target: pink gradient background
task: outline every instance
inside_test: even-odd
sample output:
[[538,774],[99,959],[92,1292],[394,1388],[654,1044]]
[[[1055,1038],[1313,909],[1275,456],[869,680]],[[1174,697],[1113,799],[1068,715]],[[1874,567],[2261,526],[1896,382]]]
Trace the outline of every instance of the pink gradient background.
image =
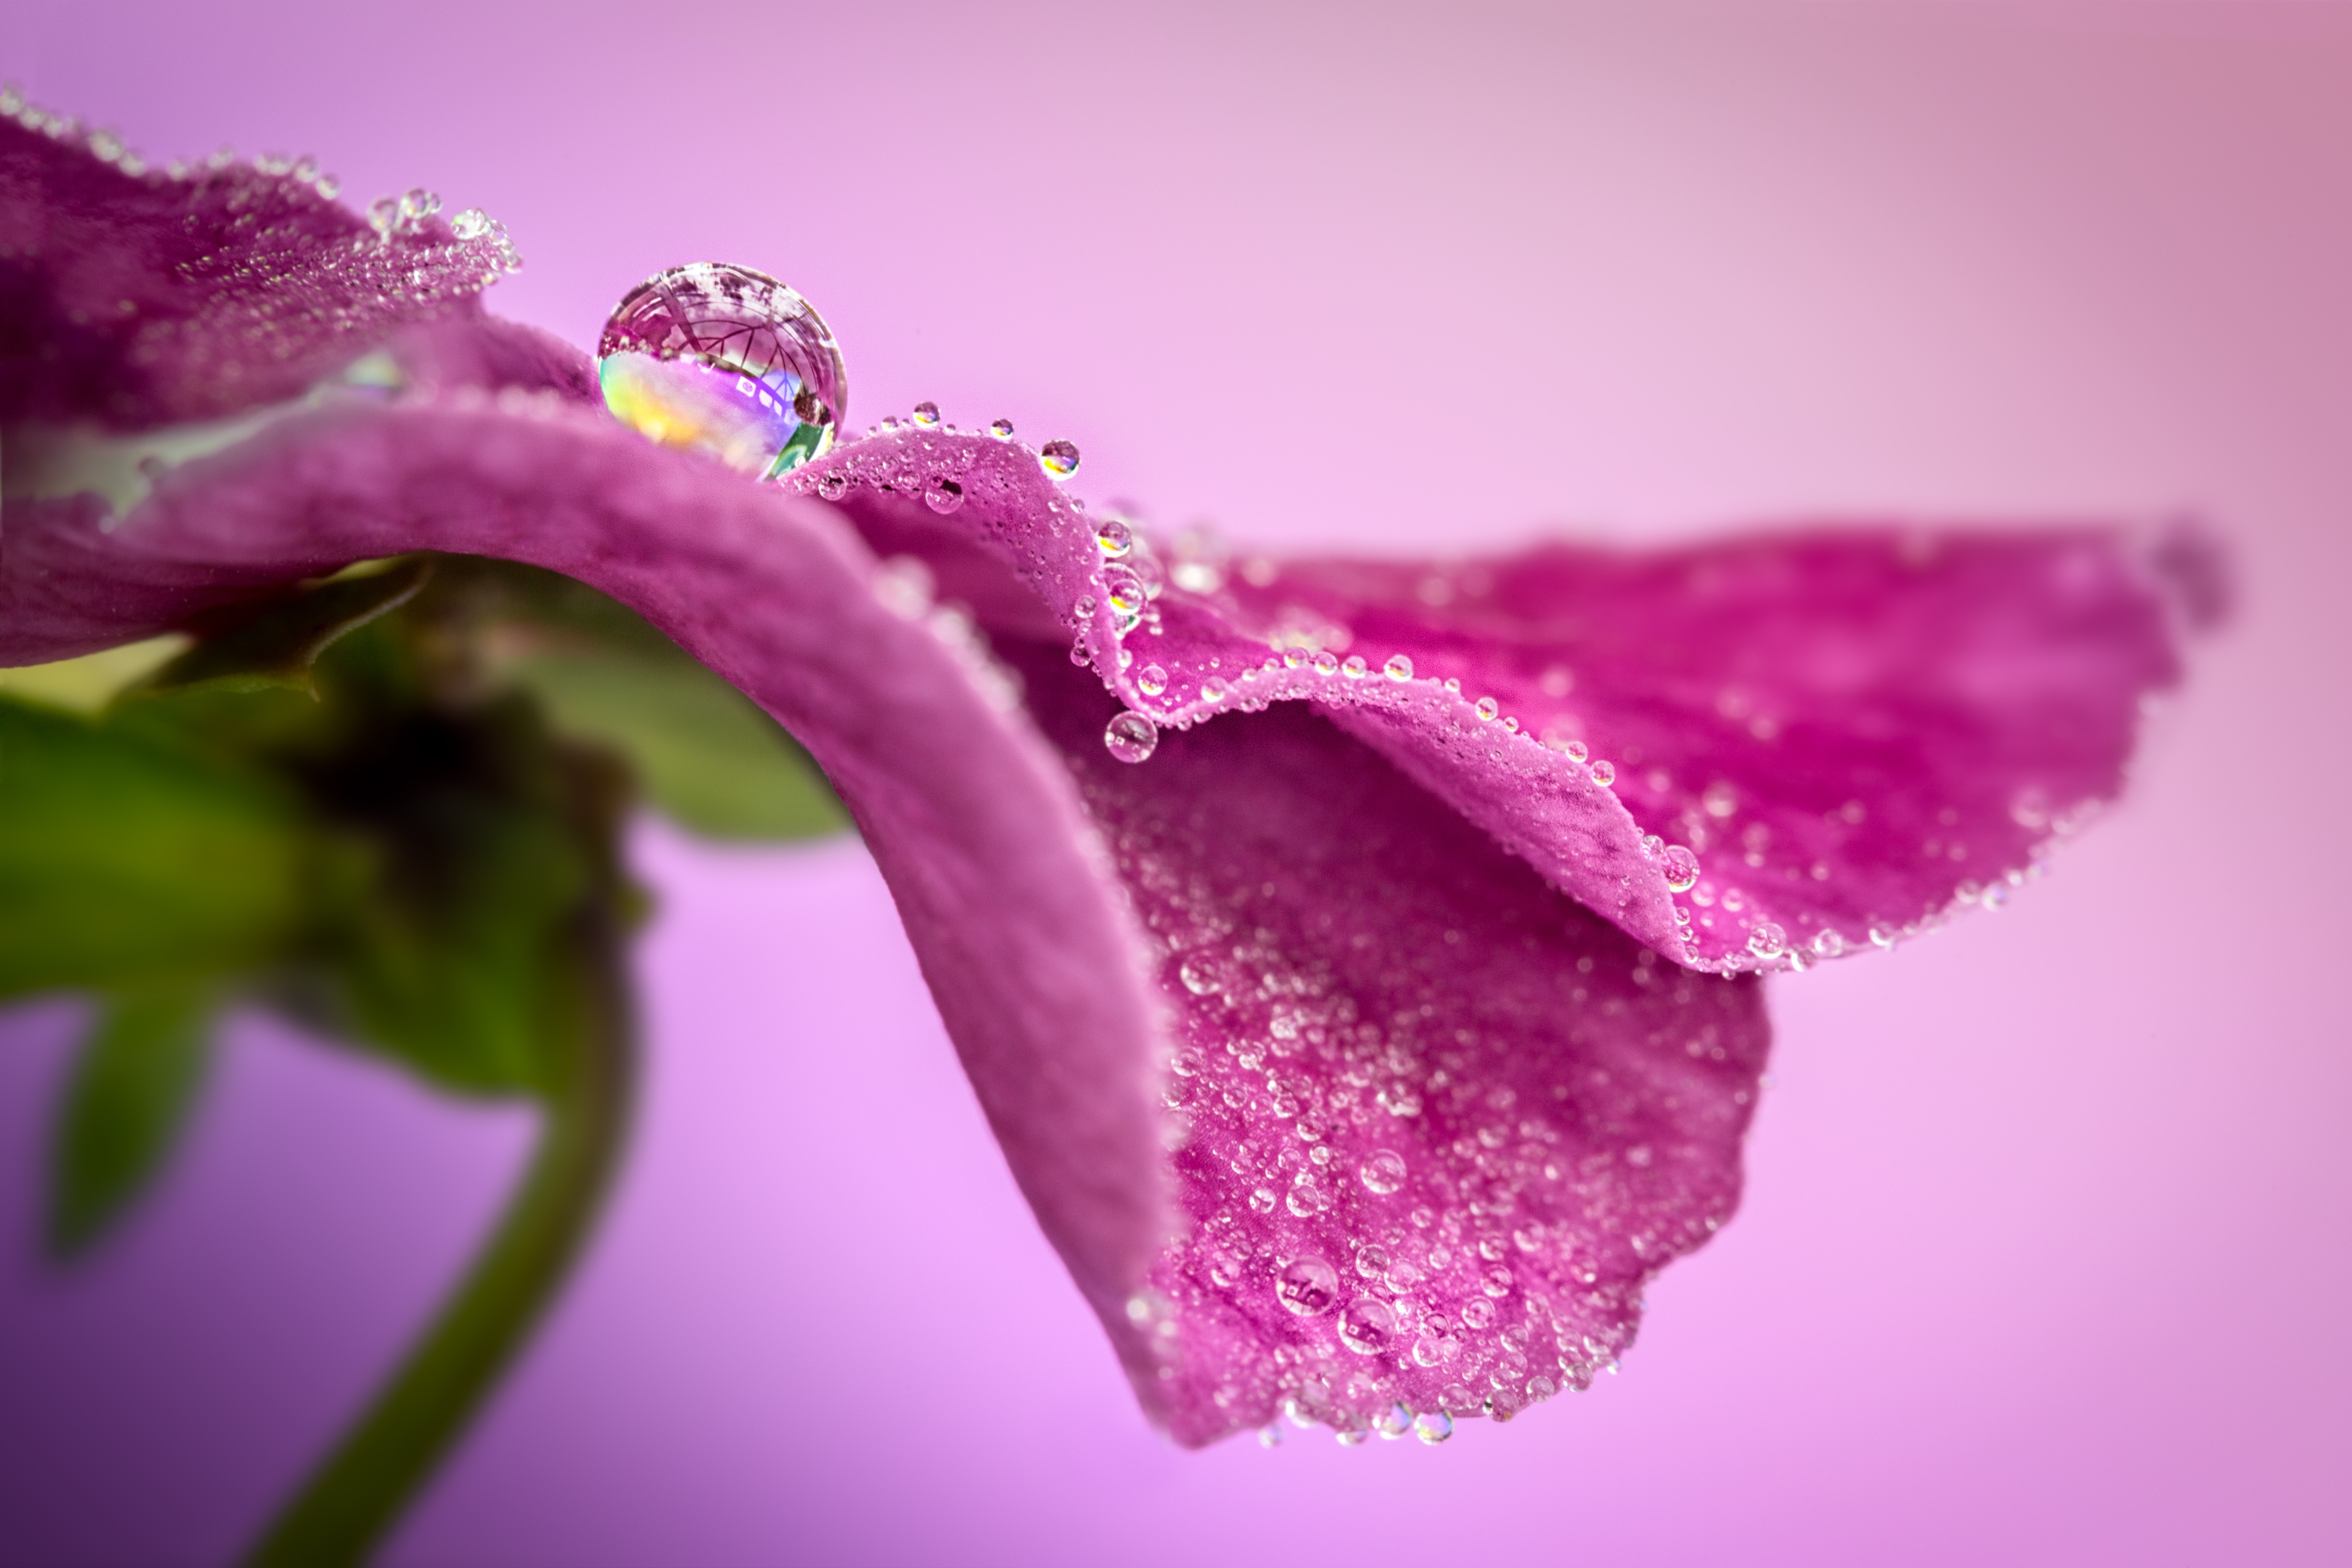
[[[2311,1564],[2352,1562],[2351,1040],[2343,976],[2352,530],[2352,9],[2244,5],[1179,8],[1113,19],[1085,9],[382,5],[352,9],[14,0],[0,71],[160,158],[210,150],[317,152],[358,200],[418,182],[505,219],[530,263],[494,303],[585,343],[624,288],[663,264],[716,256],[775,269],[816,300],[848,347],[856,425],[917,400],[1082,445],[1081,490],[1262,542],[1391,551],[1502,542],[1561,524],[1633,538],[1814,508],[2011,513],[2205,511],[2241,545],[2245,612],[2153,735],[2134,798],[2015,903],[1907,950],[1774,983],[1780,1044],[1739,1220],[1652,1289],[1653,1318],[1622,1377],[1437,1449],[1311,1439],[1181,1454],[1150,1433],[988,1141],[872,867],[857,847],[726,856],[648,828],[639,848],[665,910],[645,947],[653,1061],[643,1140],[606,1232],[550,1331],[389,1554],[399,1564],[1397,1563]],[[95,1268],[61,1281],[34,1268],[35,1166],[75,1015],[60,1002],[0,1022],[0,1562],[166,1564],[226,1559],[375,1378],[467,1252],[526,1144],[520,1116],[444,1107],[384,1074],[243,1023],[173,1186]]]

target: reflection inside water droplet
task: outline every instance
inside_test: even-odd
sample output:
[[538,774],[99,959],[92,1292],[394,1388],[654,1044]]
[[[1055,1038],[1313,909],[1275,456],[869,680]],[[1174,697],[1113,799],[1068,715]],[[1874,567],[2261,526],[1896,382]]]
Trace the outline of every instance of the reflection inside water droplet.
[[828,449],[846,406],[846,376],[837,345],[819,315],[797,293],[767,274],[729,264],[698,263],[660,273],[626,295],[607,321],[599,343],[598,377],[605,403],[617,418],[661,444],[708,452],[739,470],[773,479]]
[[1066,479],[1076,471],[1080,459],[1078,448],[1066,439],[1054,439],[1046,442],[1039,452],[1039,463],[1050,476],[1056,479]]
[[1104,737],[1106,747],[1116,759],[1131,763],[1139,763],[1148,760],[1156,749],[1160,733],[1150,719],[1130,710],[1124,710],[1112,718],[1107,725]]
[[1301,1316],[1315,1316],[1329,1310],[1338,1300],[1339,1271],[1327,1261],[1315,1256],[1297,1258],[1282,1269],[1276,1278],[1275,1292],[1277,1301],[1288,1310]]
[[1671,890],[1678,892],[1689,890],[1696,882],[1700,873],[1700,866],[1696,855],[1686,847],[1673,844],[1661,852],[1660,862],[1666,884]]

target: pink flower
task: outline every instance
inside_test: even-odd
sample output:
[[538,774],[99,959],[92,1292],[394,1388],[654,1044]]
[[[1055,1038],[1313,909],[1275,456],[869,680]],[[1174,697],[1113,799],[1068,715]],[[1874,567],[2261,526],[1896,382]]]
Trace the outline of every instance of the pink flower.
[[2112,531],[1793,530],[1652,553],[1549,545],[1508,557],[1424,563],[1242,559],[1087,510],[1061,486],[1076,455],[926,424],[853,440],[771,485],[646,441],[605,416],[584,355],[478,308],[512,250],[478,214],[446,224],[421,195],[362,223],[294,175],[226,165],[162,175],[17,104],[0,136],[0,424],[9,427],[0,548],[0,663],[37,663],[130,640],[355,560],[425,550],[500,556],[562,571],[626,603],[775,714],[827,770],[893,889],[942,1015],[1017,1178],[1156,1418],[1191,1445],[1293,1411],[1352,1435],[1516,1411],[1612,1365],[1634,1335],[1646,1280],[1729,1218],[1768,1036],[1759,974],[1893,943],[1974,904],[1997,905],[2120,785],[2143,696],[2177,682],[2179,626],[2218,608],[2213,563],[2189,537]]

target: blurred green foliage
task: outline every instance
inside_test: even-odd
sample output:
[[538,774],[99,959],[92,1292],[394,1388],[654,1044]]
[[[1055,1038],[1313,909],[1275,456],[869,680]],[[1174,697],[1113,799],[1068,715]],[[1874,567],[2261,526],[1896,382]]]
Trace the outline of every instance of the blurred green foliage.
[[0,998],[62,988],[96,993],[100,1005],[60,1104],[52,1147],[50,1244],[62,1258],[99,1241],[159,1173],[197,1096],[216,1011],[239,998],[261,1000],[452,1093],[546,1099],[567,1069],[561,1053],[627,994],[618,942],[646,907],[621,866],[620,831],[638,794],[691,830],[731,839],[793,839],[842,831],[848,820],[813,763],[763,712],[625,608],[578,584],[537,570],[470,558],[415,558],[366,564],[188,627],[190,641],[161,661],[123,649],[0,682]]

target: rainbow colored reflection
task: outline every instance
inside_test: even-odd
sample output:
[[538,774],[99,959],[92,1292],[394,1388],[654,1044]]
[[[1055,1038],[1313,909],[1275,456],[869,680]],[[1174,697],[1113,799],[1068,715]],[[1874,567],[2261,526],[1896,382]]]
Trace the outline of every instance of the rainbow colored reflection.
[[604,400],[614,416],[656,441],[709,453],[740,471],[774,479],[828,448],[845,408],[846,375],[837,346],[819,314],[795,291],[766,274],[728,264],[698,263],[662,272],[628,294],[608,320],[599,345],[599,380]]

